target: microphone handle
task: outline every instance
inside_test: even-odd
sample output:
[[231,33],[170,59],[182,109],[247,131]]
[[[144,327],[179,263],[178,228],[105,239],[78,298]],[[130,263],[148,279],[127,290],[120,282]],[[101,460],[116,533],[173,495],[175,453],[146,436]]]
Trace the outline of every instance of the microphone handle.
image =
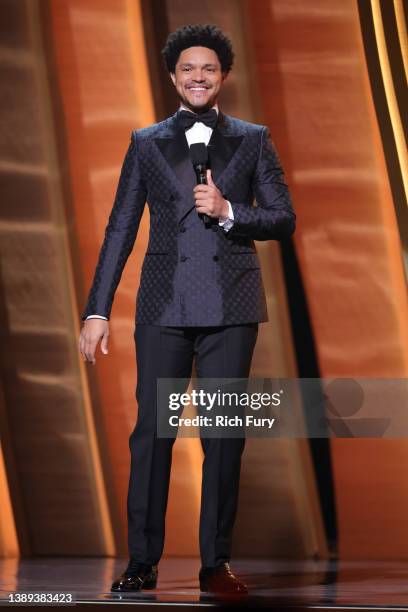
[[[196,169],[197,184],[207,184],[206,167],[204,164],[201,164],[196,166],[195,171]],[[208,215],[204,213],[200,213],[206,226],[210,225],[211,223],[211,219]]]

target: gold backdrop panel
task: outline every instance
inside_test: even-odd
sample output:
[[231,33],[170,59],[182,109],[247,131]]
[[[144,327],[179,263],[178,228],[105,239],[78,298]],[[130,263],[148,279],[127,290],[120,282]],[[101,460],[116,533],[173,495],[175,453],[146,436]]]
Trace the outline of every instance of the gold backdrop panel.
[[[313,328],[321,377],[407,377],[408,344],[407,340],[406,291],[399,238],[382,145],[372,101],[361,35],[357,3],[352,0],[314,0],[310,2],[275,0],[271,2],[247,2],[263,106],[267,121],[281,146],[282,158],[289,161],[298,226],[294,238]],[[339,534],[339,549],[342,557],[408,557],[407,497],[400,467],[408,460],[408,444],[403,440],[333,440],[332,447]],[[285,117],[286,134],[280,134],[281,117]]]
[[[2,448],[4,452],[4,473],[1,479],[1,494],[4,511],[2,519],[11,527],[1,553],[8,555],[17,553],[11,507],[20,553],[26,555],[78,554],[82,552],[101,554],[113,552],[103,482],[97,477],[100,472],[99,457],[94,442],[93,422],[87,410],[87,388],[81,375],[76,347],[77,324],[70,257],[66,236],[66,223],[54,125],[39,2],[9,2],[2,5],[2,18],[7,21],[8,29],[3,31],[2,61],[7,65],[9,78],[4,83],[1,148],[3,197],[0,216],[2,377],[4,396],[2,415]],[[7,504],[7,482],[11,503]]]

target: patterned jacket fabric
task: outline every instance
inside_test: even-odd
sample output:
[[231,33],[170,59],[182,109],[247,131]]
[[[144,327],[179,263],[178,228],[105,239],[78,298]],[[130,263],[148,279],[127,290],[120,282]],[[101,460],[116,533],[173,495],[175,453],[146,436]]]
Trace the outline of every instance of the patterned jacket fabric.
[[295,230],[296,218],[278,154],[266,126],[251,123],[219,112],[219,119],[208,144],[209,159],[213,180],[225,198],[230,200],[234,215],[234,226],[226,233],[213,217],[207,227],[195,209],[193,190],[196,180],[184,131],[178,123],[179,110],[165,120],[145,128],[132,131],[130,142],[122,167],[116,194],[86,305],[82,315],[83,321],[90,313],[110,317],[113,300],[124,267],[135,241],[145,204],[149,206],[150,220],[149,241],[143,262],[139,287],[136,297],[136,323],[176,326],[215,326],[267,321],[268,315],[259,259],[254,241],[288,239]]

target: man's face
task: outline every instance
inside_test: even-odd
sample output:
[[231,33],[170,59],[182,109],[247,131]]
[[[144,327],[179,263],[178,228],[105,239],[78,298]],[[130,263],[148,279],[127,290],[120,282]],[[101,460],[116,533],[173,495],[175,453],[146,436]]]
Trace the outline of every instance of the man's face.
[[175,73],[170,74],[171,78],[181,100],[185,106],[195,112],[202,112],[213,106],[216,101],[218,93],[227,75],[221,72],[221,65],[216,52],[209,48],[198,46],[194,46],[182,51],[175,68]]

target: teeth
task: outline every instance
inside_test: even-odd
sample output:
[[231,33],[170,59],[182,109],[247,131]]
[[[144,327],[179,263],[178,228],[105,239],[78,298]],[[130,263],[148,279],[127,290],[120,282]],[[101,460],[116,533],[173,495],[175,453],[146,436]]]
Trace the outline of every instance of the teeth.
[[198,87],[189,88],[192,90],[195,91],[205,91],[206,89],[207,88],[199,87]]

